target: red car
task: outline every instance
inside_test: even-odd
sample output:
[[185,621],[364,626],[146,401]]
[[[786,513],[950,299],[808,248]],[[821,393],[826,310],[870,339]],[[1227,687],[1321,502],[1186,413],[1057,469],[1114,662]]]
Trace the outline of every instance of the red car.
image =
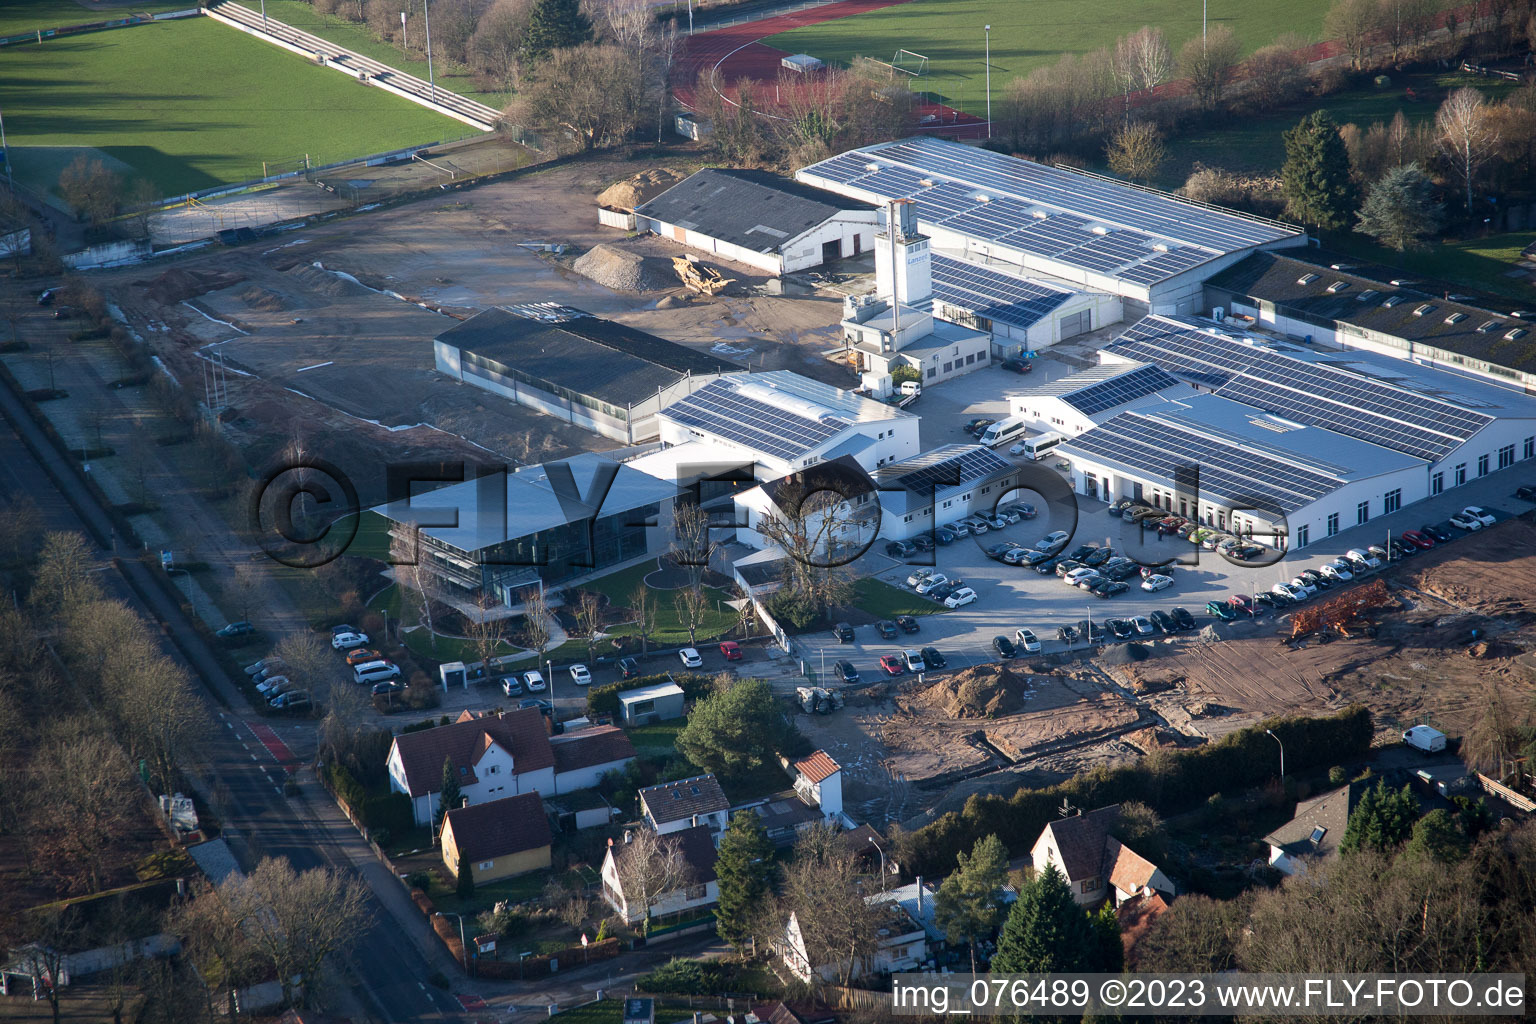
[[905,672],[905,665],[904,660],[901,655],[889,654],[881,657],[879,662],[882,669],[890,676],[899,676]]
[[734,641],[724,641],[719,646],[720,653],[723,655],[726,661],[734,661],[743,660],[744,655],[738,643]]
[[1427,550],[1435,547],[1435,542],[1426,535],[1416,530],[1407,530],[1402,532],[1401,537],[1403,541],[1421,550]]

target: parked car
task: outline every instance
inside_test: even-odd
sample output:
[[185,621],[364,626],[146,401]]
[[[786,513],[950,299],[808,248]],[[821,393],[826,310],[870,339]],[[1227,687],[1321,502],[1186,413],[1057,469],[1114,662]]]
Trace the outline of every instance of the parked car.
[[1180,631],[1187,631],[1196,628],[1197,623],[1192,614],[1182,607],[1174,607],[1169,613]]
[[1129,620],[1118,618],[1105,619],[1105,626],[1109,633],[1117,640],[1128,640],[1133,638],[1137,631]]
[[[877,632],[882,639],[895,639],[899,634],[899,629],[893,621],[887,620],[879,620],[876,625]],[[944,579],[940,577],[940,583]]]
[[898,654],[882,655],[879,661],[880,666],[885,673],[890,676],[898,676],[903,674],[905,670],[904,658]]
[[1026,374],[1032,371],[1032,363],[1026,360],[1014,358],[1002,360],[999,364],[999,368],[1019,374]]
[[369,643],[369,638],[367,634],[358,632],[344,632],[333,635],[332,643],[333,649],[342,650],[363,646]]
[[921,648],[921,652],[925,663],[931,670],[944,668],[947,662],[943,655],[935,648],[931,646]]
[[1041,642],[1035,633],[1027,628],[1020,628],[1016,630],[1014,641],[1026,653],[1033,653],[1041,650]]
[[944,602],[946,606],[952,609],[967,605],[976,601],[978,596],[974,590],[968,587],[962,587],[950,595]]
[[893,540],[888,542],[885,548],[887,556],[903,559],[911,557],[917,553],[916,548],[905,540]]
[[1014,659],[1019,653],[1012,642],[1006,636],[998,635],[993,638],[992,645],[999,655],[1005,659]]
[[626,679],[636,678],[641,674],[638,660],[633,657],[625,657],[620,659],[618,666],[621,674],[621,678]]
[[854,628],[849,624],[845,622],[839,622],[834,626],[833,631],[834,635],[840,643],[852,643],[855,638]]
[[690,647],[679,650],[679,656],[682,663],[686,668],[701,668],[703,664],[701,656],[695,648]]
[[1238,612],[1225,602],[1215,601],[1210,601],[1206,607],[1207,612],[1224,622],[1234,621],[1237,617]]
[[1430,550],[1437,542],[1425,533],[1418,530],[1404,530],[1401,535],[1403,541],[1420,550]]
[[1170,635],[1176,633],[1179,629],[1178,623],[1166,612],[1161,609],[1155,609],[1148,615],[1152,622],[1161,632]]
[[950,581],[944,573],[935,572],[928,575],[915,586],[917,594],[928,594],[935,589]]
[[919,632],[920,626],[916,617],[909,615],[898,615],[894,620],[903,633],[914,633]]
[[1172,577],[1160,574],[1154,574],[1144,579],[1141,584],[1141,589],[1145,591],[1154,592],[1164,589],[1173,585],[1174,581]]
[[1048,534],[1035,544],[1035,549],[1044,551],[1056,548],[1064,544],[1070,537],[1070,533],[1059,530]]
[[375,649],[364,647],[349,650],[345,656],[345,662],[350,667],[371,661],[382,660],[384,656]]
[[229,623],[215,632],[218,637],[228,639],[252,635],[257,631],[252,623],[242,620]]
[[528,670],[523,673],[522,680],[525,687],[529,692],[544,692],[547,688],[547,684],[541,672],[537,670]]
[[1470,518],[1476,519],[1482,526],[1489,526],[1494,525],[1497,521],[1496,517],[1486,509],[1478,506],[1467,506],[1461,510],[1461,514]]
[[860,680],[859,674],[851,662],[843,659],[834,664],[834,671],[842,683],[846,685],[857,684]]
[[916,673],[921,673],[925,671],[927,667],[924,659],[919,651],[915,650],[907,650],[903,652],[903,657],[907,670]]

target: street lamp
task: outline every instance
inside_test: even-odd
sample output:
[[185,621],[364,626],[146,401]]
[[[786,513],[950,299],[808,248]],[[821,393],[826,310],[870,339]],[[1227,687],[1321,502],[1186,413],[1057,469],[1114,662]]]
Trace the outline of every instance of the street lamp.
[[992,134],[991,100],[990,79],[990,24],[986,24],[984,28],[985,36],[985,55],[987,100],[986,104],[987,114],[987,137],[991,140]]
[[886,864],[885,855],[882,849],[873,836],[869,836],[868,841],[875,846],[880,855],[881,863],[882,894],[885,894],[887,890],[886,873]]
[[1284,766],[1284,750],[1283,743],[1270,729],[1265,729],[1266,734],[1275,739],[1280,748],[1280,774],[1282,781],[1285,773]]
[[461,947],[463,951],[463,956],[464,968],[467,974],[469,973],[468,952],[467,944],[465,940],[464,923],[462,914],[451,912],[444,912],[438,911],[434,915],[440,917],[452,916],[458,919],[460,934],[461,932]]

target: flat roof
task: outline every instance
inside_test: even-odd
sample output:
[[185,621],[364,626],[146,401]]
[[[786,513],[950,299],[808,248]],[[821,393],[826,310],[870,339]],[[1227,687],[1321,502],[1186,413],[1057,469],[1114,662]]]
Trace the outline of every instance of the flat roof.
[[1305,238],[1300,227],[1187,201],[1173,195],[1066,168],[1049,166],[935,138],[914,138],[857,149],[798,170],[798,180],[874,203],[903,197],[914,201],[919,223],[941,227],[1073,267],[1147,286],[1185,272],[1221,256],[1268,244]]
[[479,368],[509,376],[521,374],[620,406],[649,396],[689,374],[705,375],[741,369],[739,365],[609,320],[557,306],[536,316],[529,308],[511,309],[491,307],[443,332],[434,340],[456,347],[467,357],[472,355],[485,364]]
[[660,415],[678,424],[783,460],[796,460],[857,424],[916,417],[911,413],[784,370],[757,373],[729,373],[663,409]]
[[456,515],[457,526],[426,526],[422,532],[440,542],[469,554],[510,540],[584,520],[618,514],[675,497],[680,492],[675,483],[648,474],[596,453],[586,453],[557,462],[520,468],[506,475],[505,505],[496,504],[494,489],[488,492],[493,499],[482,509],[482,481],[472,480],[443,487],[404,501],[387,503],[372,510],[396,522],[419,522]]
[[1102,351],[1108,358],[1152,363],[1175,376],[1210,389],[1222,396],[1301,424],[1320,427],[1430,461],[1442,459],[1506,411],[1523,417],[1536,413],[1536,403],[1517,392],[1397,360],[1371,358],[1358,353],[1320,352],[1185,318],[1152,315],[1138,322]]
[[1266,252],[1253,254],[1211,277],[1205,285],[1242,297],[1274,303],[1286,317],[1325,324],[1346,323],[1371,332],[1418,343],[1523,372],[1536,373],[1536,319],[1517,317],[1496,307],[1505,304],[1484,296],[1464,295],[1460,301],[1445,297],[1459,292],[1422,279],[1403,270],[1349,262],[1346,258],[1308,252],[1307,260]]
[[635,209],[636,214],[712,237],[760,253],[775,253],[785,244],[847,210],[872,210],[868,203],[846,199],[773,173],[745,169],[705,168]]

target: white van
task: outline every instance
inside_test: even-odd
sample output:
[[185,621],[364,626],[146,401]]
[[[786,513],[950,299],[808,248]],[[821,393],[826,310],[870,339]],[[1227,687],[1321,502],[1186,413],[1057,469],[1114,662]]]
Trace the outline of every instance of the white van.
[[1061,444],[1068,439],[1059,432],[1048,432],[1023,440],[1024,454],[1031,459],[1038,461],[1046,458]]
[[401,674],[399,667],[389,662],[380,660],[361,664],[354,667],[354,681],[359,684],[370,684],[398,678]]
[[1026,428],[1026,421],[1021,417],[1012,417],[997,422],[987,427],[979,438],[981,443],[990,447],[996,447],[1002,444],[1008,443],[1021,436]]

